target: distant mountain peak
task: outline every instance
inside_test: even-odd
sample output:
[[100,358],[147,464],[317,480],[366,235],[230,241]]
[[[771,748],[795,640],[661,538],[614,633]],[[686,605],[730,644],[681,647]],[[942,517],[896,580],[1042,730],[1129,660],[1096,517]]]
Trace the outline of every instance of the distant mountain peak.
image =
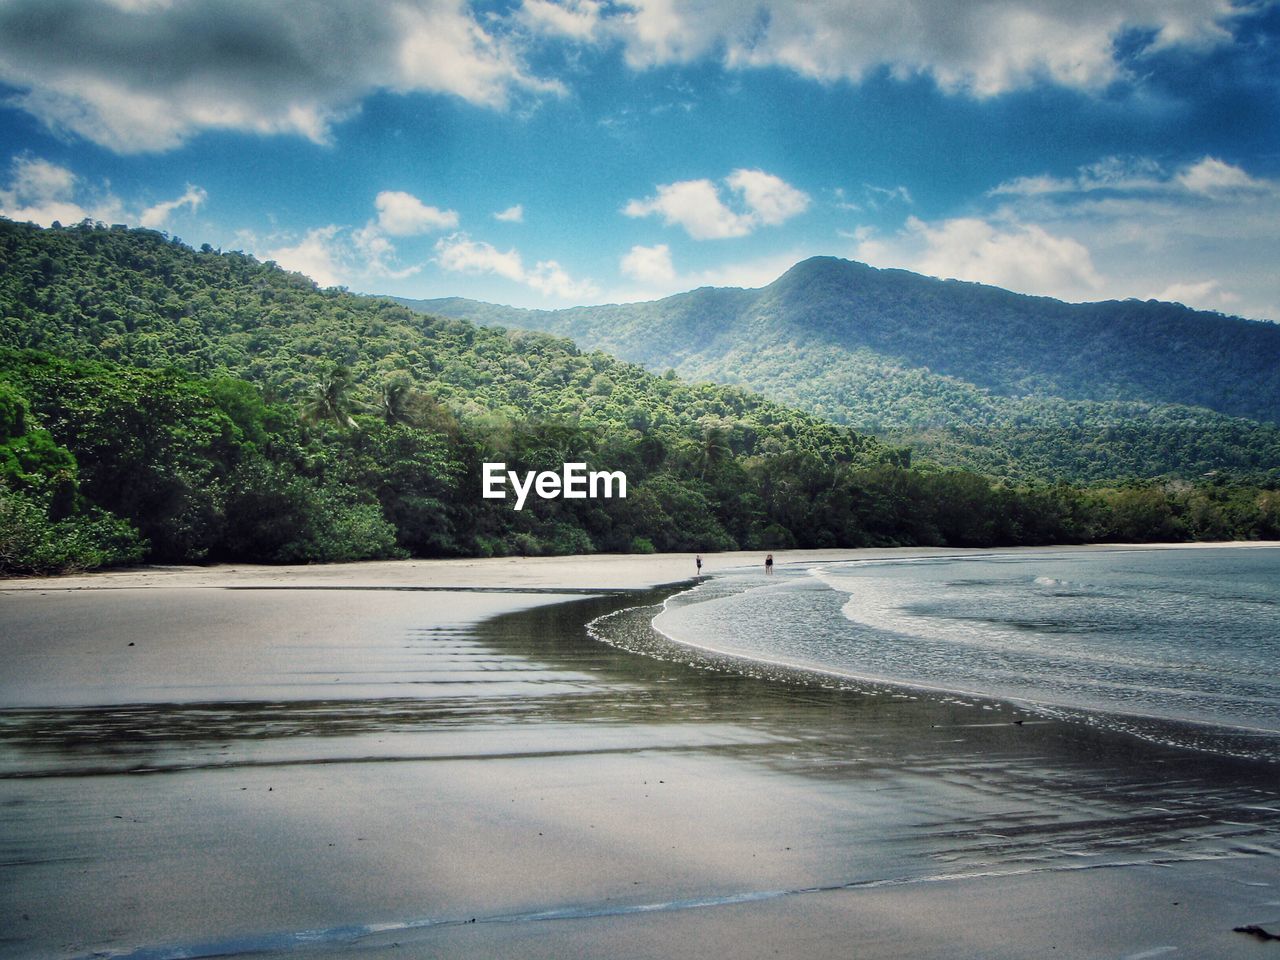
[[[1280,421],[1280,324],[1246,320],[1155,301],[1066,302],[971,282],[940,279],[830,256],[814,256],[797,263],[762,289],[703,288],[652,302],[533,312],[512,311],[481,304],[421,303],[417,308],[492,323],[552,331],[659,371],[674,368],[681,376],[742,385],[843,422],[912,443],[929,458],[1025,476],[1119,477],[1173,472],[1196,477],[1209,468],[1280,470],[1280,453],[1271,440],[1255,442],[1268,452],[1254,455],[1250,430]],[[1214,451],[1236,450],[1226,461]],[[1235,439],[1219,444],[1222,430]]]

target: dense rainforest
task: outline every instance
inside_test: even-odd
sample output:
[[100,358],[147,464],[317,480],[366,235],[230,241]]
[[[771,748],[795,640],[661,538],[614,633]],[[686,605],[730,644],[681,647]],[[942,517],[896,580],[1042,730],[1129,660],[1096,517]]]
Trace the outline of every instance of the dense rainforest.
[[581,307],[556,311],[521,310],[459,299],[402,302],[427,312],[558,333],[657,371],[672,369],[681,377],[735,384],[909,448],[920,457],[1015,482],[1093,482],[1145,477],[1197,480],[1216,471],[1242,482],[1272,482],[1280,477],[1280,325],[1232,318],[1166,303],[1133,301],[1075,304],[829,258],[812,258],[760,290],[706,288],[648,303]]
[[[141,560],[302,562],[388,557],[916,544],[963,545],[1280,536],[1280,494],[1266,486],[1139,482],[1097,488],[996,482],[972,472],[911,462],[908,452],[731,386],[687,382],[578,348],[564,338],[418,314],[389,300],[329,289],[243,254],[191,248],[158,232],[88,223],[45,230],[0,220],[0,573],[51,571]],[[555,469],[568,460],[628,474],[626,500],[538,500],[522,511],[480,496],[480,464],[502,460],[512,469]]]

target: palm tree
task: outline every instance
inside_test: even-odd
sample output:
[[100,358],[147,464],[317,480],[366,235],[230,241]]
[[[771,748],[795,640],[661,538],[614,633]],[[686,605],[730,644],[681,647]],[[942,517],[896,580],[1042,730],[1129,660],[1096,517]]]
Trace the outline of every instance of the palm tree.
[[312,423],[331,422],[339,427],[353,428],[357,425],[351,413],[359,406],[349,395],[352,384],[350,368],[339,364],[334,366],[321,377],[304,406],[303,413],[305,419]]
[[387,380],[380,386],[375,403],[377,412],[388,426],[403,424],[413,425],[416,419],[414,407],[416,398],[414,389],[408,381],[401,379]]
[[704,431],[703,438],[698,451],[701,468],[700,478],[705,480],[708,472],[732,456],[732,451],[729,444],[729,433],[723,422],[717,423],[712,422],[704,424]]

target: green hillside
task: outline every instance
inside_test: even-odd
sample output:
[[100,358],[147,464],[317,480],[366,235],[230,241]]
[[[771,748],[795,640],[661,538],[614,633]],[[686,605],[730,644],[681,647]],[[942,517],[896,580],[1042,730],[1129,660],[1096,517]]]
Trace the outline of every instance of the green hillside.
[[1275,479],[1280,471],[1280,327],[1154,302],[1074,304],[828,258],[813,258],[761,290],[701,289],[655,302],[543,311],[520,310],[456,299],[406,303],[429,312],[556,332],[656,370],[673,369],[682,377],[736,384],[903,445],[932,460],[1016,480],[1112,480],[1132,476],[1197,478],[1217,472],[1248,479]]
[[[310,280],[241,254],[192,249],[153,231],[88,224],[48,230],[0,221],[0,573],[65,569],[138,560],[303,562],[385,557],[914,544],[988,545],[1075,541],[1273,536],[1280,532],[1280,495],[1255,487],[1135,485],[1104,489],[1007,486],[967,472],[910,464],[904,451],[732,386],[684,382],[599,353],[583,353],[565,338],[422,315],[388,300],[317,288]],[[626,500],[538,500],[522,511],[480,496],[481,464],[497,460],[522,473],[578,461],[628,475]]]

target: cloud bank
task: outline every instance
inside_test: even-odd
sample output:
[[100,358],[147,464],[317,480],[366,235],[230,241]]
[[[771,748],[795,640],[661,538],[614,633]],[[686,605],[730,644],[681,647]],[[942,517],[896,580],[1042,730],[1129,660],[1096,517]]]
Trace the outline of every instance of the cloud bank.
[[[819,81],[858,80],[881,68],[898,78],[927,75],[946,91],[986,98],[1042,82],[1094,92],[1132,75],[1121,55],[1121,39],[1137,45],[1140,54],[1177,47],[1207,49],[1230,39],[1230,20],[1247,7],[1224,0],[1080,0],[1071,4],[1048,0],[832,0],[823,3],[743,2],[739,0],[631,0],[615,5],[607,18],[596,4],[564,4],[579,9],[584,36],[609,37],[623,46],[628,63],[637,69],[717,57],[728,68],[782,68]],[[556,6],[547,0],[526,0],[526,7],[544,10],[534,21],[556,29],[545,8]]]
[[121,153],[169,150],[203,129],[297,135],[326,144],[332,124],[354,113],[364,98],[375,91],[446,94],[483,107],[502,108],[518,93],[555,94],[563,90],[559,82],[530,75],[515,44],[484,25],[463,0],[298,0],[270,4],[253,0],[189,0],[136,4],[96,0],[9,0],[0,4],[0,80],[20,91],[10,100],[57,131],[72,133]]
[[977,215],[929,222],[910,217],[899,231],[887,234],[864,228],[851,234],[854,256],[879,266],[898,266],[935,276],[982,282],[1073,301],[1129,297],[1178,301],[1193,307],[1265,319],[1280,319],[1272,278],[1280,253],[1280,181],[1259,177],[1224,159],[1207,156],[1168,170],[1151,157],[1107,157],[1077,170],[1073,176],[1031,175],[999,184],[987,194],[997,205]]
[[853,81],[883,69],[901,79],[927,75],[947,92],[987,98],[1044,82],[1095,93],[1120,80],[1137,79],[1142,54],[1176,47],[1206,50],[1230,40],[1232,20],[1249,7],[1231,0],[978,0],[832,0],[822,3],[705,0],[527,0],[507,11],[464,0],[172,0],[1,0],[0,5],[0,81],[17,90],[10,100],[56,131],[76,135],[121,153],[170,150],[205,129],[296,136],[327,144],[334,124],[352,115],[373,92],[445,95],[485,108],[505,109],[515,98],[557,96],[568,91],[562,79],[533,73],[528,65],[548,42],[576,49],[620,48],[632,70],[713,60],[730,70],[777,68],[822,82]]

